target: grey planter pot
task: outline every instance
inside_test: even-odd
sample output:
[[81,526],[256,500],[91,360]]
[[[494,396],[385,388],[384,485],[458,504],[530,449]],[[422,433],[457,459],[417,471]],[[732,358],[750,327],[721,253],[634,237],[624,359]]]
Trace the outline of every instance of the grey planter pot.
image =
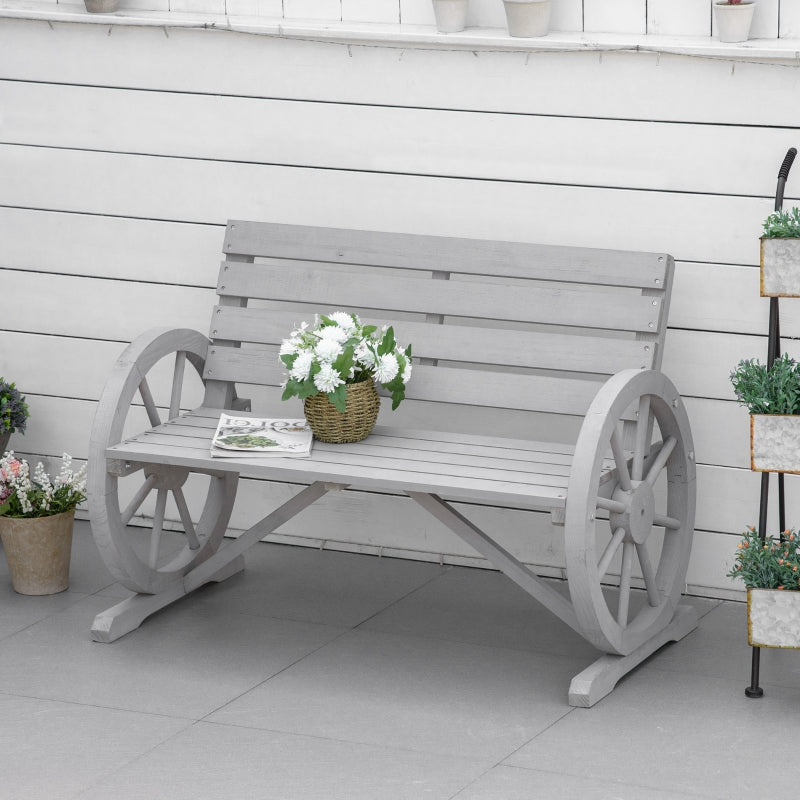
[[800,415],[775,415],[753,414],[750,418],[751,424],[750,437],[751,459],[751,470],[765,472],[800,473]]
[[765,238],[760,238],[761,286],[761,296],[770,297],[800,297],[800,239],[788,238]]
[[750,645],[762,647],[800,649],[800,591],[769,589],[748,589],[748,641]]
[[441,33],[453,33],[463,31],[466,25],[467,12],[468,8],[468,0],[433,0],[433,8],[436,21],[437,31]]
[[551,0],[504,0],[504,7],[510,36],[528,38],[548,35],[549,30],[551,9]]
[[119,0],[84,0],[86,10],[91,13],[113,13],[117,11],[119,6]]

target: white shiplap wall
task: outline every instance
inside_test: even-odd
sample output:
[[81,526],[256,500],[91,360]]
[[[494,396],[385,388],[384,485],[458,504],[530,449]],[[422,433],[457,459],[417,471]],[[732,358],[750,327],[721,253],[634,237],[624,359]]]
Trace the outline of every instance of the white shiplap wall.
[[[757,242],[761,219],[771,210],[777,169],[788,147],[798,145],[796,97],[799,72],[795,62],[764,62],[629,52],[470,52],[335,44],[210,31],[0,20],[0,374],[17,381],[29,398],[33,414],[28,435],[11,440],[18,451],[47,457],[65,450],[85,458],[94,405],[110,366],[126,342],[150,325],[181,325],[207,331],[225,220],[230,217],[671,252],[678,263],[664,368],[687,398],[700,462],[697,532],[689,579],[694,591],[723,595],[733,587],[724,576],[739,531],[757,517],[758,477],[748,471],[747,415],[733,403],[727,374],[741,356],[765,356],[766,302],[758,297]],[[469,551],[404,501],[352,494],[332,498],[298,519],[287,533],[374,547],[469,559]],[[511,513],[503,518],[510,548],[532,563],[559,565],[561,545],[545,536],[546,517]],[[241,489],[235,524],[251,525],[261,507],[291,490],[247,482]],[[783,335],[800,336],[800,310],[784,304]],[[790,520],[797,519],[800,503],[788,478]],[[800,194],[800,172],[788,182],[787,203]]]

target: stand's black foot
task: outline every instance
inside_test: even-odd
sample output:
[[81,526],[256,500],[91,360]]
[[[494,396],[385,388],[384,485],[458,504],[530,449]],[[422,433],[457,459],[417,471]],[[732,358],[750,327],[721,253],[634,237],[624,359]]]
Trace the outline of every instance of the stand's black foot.
[[764,692],[762,688],[758,686],[755,687],[749,686],[745,690],[746,696],[752,698],[760,698],[763,696]]

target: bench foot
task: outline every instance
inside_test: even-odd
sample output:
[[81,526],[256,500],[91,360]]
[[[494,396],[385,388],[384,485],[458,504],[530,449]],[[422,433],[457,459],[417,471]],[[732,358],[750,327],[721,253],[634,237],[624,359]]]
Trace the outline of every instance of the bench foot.
[[[137,594],[119,603],[96,616],[91,629],[92,639],[97,642],[109,643],[138,628],[148,617],[188,594],[194,587],[188,590],[183,581],[178,580],[172,583],[157,594]],[[239,555],[203,581],[205,583],[223,581],[244,569],[244,557]]]
[[677,609],[672,621],[662,630],[630,654],[626,656],[606,654],[573,678],[569,690],[569,706],[589,708],[612,691],[620,679],[668,642],[680,640],[697,627],[698,619],[696,610],[692,606],[681,605]]

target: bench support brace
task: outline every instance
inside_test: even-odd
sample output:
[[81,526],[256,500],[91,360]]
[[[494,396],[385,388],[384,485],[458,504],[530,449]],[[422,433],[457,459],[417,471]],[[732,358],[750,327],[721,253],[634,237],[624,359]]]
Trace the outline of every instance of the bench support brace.
[[146,618],[205,584],[211,582],[219,582],[241,571],[244,567],[243,554],[245,550],[278,528],[332,489],[344,488],[343,486],[316,482],[301,491],[233,541],[224,546],[204,562],[156,594],[137,594],[97,615],[91,628],[92,638],[99,642],[111,642],[138,628]]
[[[424,493],[408,492],[409,496],[485,557],[489,561],[579,634],[583,635],[571,603],[496,542],[438,496]],[[697,613],[691,606],[679,606],[670,623],[633,652],[625,656],[605,654],[573,678],[569,690],[569,702],[571,706],[590,707],[611,692],[620,679],[668,642],[680,640],[697,626]]]

